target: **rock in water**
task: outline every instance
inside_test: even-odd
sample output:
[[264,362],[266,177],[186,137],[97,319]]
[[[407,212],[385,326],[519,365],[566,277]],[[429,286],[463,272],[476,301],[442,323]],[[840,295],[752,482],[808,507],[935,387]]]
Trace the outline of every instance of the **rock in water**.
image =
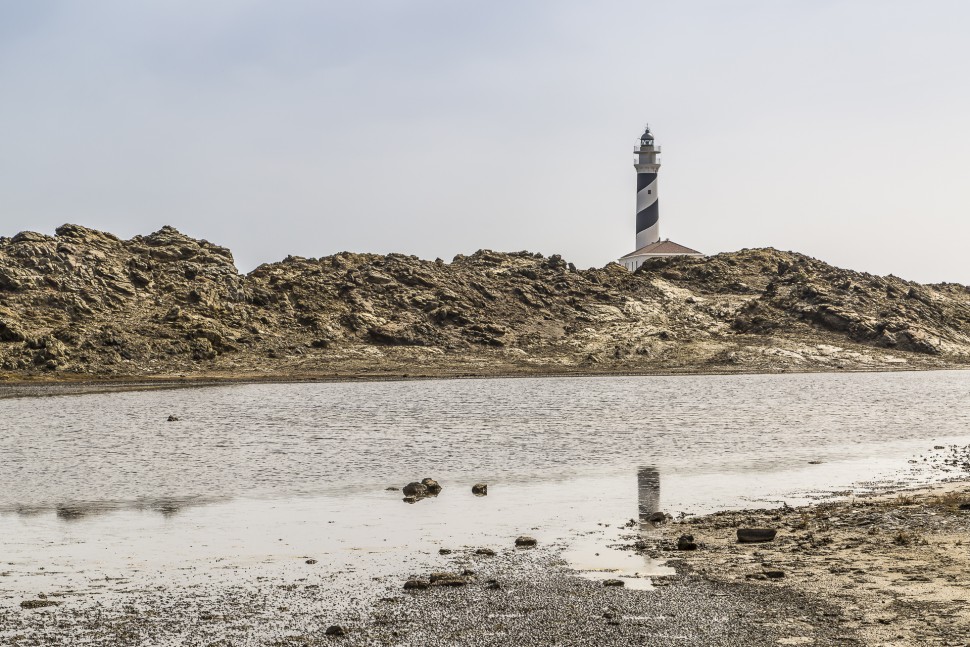
[[168,422],[175,422],[179,421],[179,418],[178,417],[174,415],[170,415],[167,419]]
[[618,579],[608,579],[603,582],[604,587],[622,587],[626,585],[622,580]]
[[428,493],[432,495],[436,495],[441,492],[442,488],[439,483],[435,480],[430,478],[424,478],[421,482],[427,489]]
[[655,525],[661,525],[667,522],[668,518],[666,514],[658,511],[650,515],[647,519],[648,522]]
[[698,547],[694,540],[693,535],[689,535],[685,534],[680,536],[677,543],[677,549],[683,551],[689,551],[696,550]]
[[487,490],[488,486],[484,483],[477,483],[472,486],[472,493],[477,496],[487,496]]
[[515,541],[515,545],[518,547],[533,547],[537,545],[537,540],[530,536],[519,536]]
[[422,590],[427,589],[430,585],[429,581],[416,578],[413,578],[406,581],[404,585],[404,590]]
[[344,636],[347,634],[347,630],[343,627],[339,625],[332,625],[325,630],[325,635],[330,636]]
[[777,531],[775,529],[759,528],[739,528],[737,531],[738,543],[762,543],[774,541]]
[[411,497],[420,497],[429,495],[427,486],[419,482],[412,482],[403,487],[403,495]]

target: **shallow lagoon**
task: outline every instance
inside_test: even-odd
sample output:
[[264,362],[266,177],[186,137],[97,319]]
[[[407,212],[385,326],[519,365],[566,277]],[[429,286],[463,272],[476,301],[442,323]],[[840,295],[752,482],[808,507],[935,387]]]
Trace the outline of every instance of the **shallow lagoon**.
[[[556,543],[578,569],[617,569],[626,575],[663,573],[664,565],[606,547],[622,533],[618,525],[654,511],[697,513],[730,507],[793,504],[834,491],[866,489],[900,481],[916,485],[948,476],[921,461],[935,445],[970,444],[970,372],[723,376],[552,378],[248,385],[0,400],[0,545],[3,551],[0,603],[13,604],[29,593],[66,591],[93,596],[161,583],[252,584],[304,576],[331,588],[360,591],[360,586],[396,586],[402,576],[436,564],[439,549],[475,546],[508,547],[518,534],[532,534],[545,544]],[[387,488],[426,476],[435,477],[445,488],[439,497],[409,505]],[[469,487],[480,480],[489,483],[488,497],[473,497]]]

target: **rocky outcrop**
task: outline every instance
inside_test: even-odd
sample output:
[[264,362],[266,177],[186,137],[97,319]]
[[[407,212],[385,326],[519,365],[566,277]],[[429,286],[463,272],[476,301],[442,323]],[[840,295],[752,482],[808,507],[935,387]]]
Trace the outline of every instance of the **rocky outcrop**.
[[412,256],[343,253],[319,259],[292,257],[239,274],[227,249],[168,228],[127,240],[76,225],[63,225],[51,236],[28,231],[0,240],[0,372],[10,378],[169,376],[258,376],[375,374],[461,374],[680,371],[795,370],[957,366],[970,360],[970,288],[954,284],[926,285],[839,269],[803,255],[767,249],[741,251],[704,258],[674,258],[654,260],[632,274],[615,264],[581,271],[557,256],[481,251],[446,262],[422,260]]

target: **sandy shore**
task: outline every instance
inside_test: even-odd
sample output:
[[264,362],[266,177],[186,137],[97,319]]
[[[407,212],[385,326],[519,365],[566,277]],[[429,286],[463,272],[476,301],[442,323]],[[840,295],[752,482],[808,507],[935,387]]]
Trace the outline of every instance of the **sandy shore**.
[[[4,604],[0,609],[0,640],[9,645],[278,645],[705,645],[970,645],[970,510],[970,481],[957,481],[924,490],[821,502],[807,507],[766,510],[740,510],[677,520],[644,529],[632,527],[621,542],[625,548],[668,560],[677,574],[656,579],[652,590],[605,586],[566,568],[558,544],[525,549],[491,545],[494,555],[479,554],[480,546],[464,546],[436,557],[434,571],[453,573],[452,586],[434,584],[423,590],[405,590],[401,577],[376,577],[376,588],[361,588],[359,599],[318,583],[312,564],[281,579],[228,586],[160,587],[124,590],[101,596],[74,596],[70,591]],[[739,545],[736,530],[743,527],[772,528],[779,532],[773,542]],[[945,463],[956,470],[970,470],[968,450],[952,448]],[[697,550],[677,550],[679,536],[693,535]],[[325,634],[335,624],[346,630],[342,637]],[[428,580],[432,571],[411,573],[411,577]]]

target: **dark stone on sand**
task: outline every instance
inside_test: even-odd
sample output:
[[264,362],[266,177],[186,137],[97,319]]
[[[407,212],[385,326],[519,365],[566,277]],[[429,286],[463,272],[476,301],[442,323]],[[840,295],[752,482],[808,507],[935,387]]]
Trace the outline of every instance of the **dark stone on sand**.
[[492,579],[486,583],[485,588],[492,590],[498,590],[502,588],[501,584],[496,580]]
[[495,550],[488,548],[480,548],[475,551],[476,555],[491,556],[495,556]]
[[677,549],[683,551],[687,551],[696,550],[698,546],[695,542],[693,535],[685,535],[687,534],[679,536],[677,543]]
[[484,483],[477,483],[472,486],[472,493],[477,496],[487,496],[487,490],[488,486]]
[[448,555],[452,553],[451,549],[444,548],[440,548],[439,550],[439,554],[442,555]]
[[966,503],[961,503],[959,506],[959,510],[970,510],[970,502]]
[[760,528],[739,528],[737,531],[738,543],[763,543],[773,541],[777,533],[776,529]]
[[618,579],[608,579],[603,581],[603,585],[606,587],[622,587],[626,585],[622,580]]
[[767,570],[763,572],[765,576],[770,579],[781,579],[785,577],[785,572],[778,570]]
[[420,590],[427,589],[430,585],[429,581],[415,578],[414,579],[410,579],[405,582],[404,587],[405,590]]
[[668,518],[666,514],[658,511],[651,514],[647,519],[647,521],[655,525],[659,525],[665,523]]
[[420,496],[427,496],[428,492],[428,487],[422,483],[418,482],[411,482],[404,487],[402,491],[405,496],[413,497]]
[[746,579],[751,580],[767,580],[768,578],[766,574],[762,573],[750,573],[745,576]]
[[402,499],[402,500],[407,503],[412,504],[416,503],[419,499],[424,497],[407,496]]
[[822,461],[816,460],[812,460],[814,461],[808,461],[808,464],[813,465],[817,465],[822,464]]
[[179,421],[179,418],[178,417],[174,415],[170,415],[167,419],[168,422],[175,422]]
[[462,576],[465,577],[475,576],[476,574],[475,570],[469,569],[464,569],[461,573]]
[[343,627],[339,625],[332,625],[325,630],[325,635],[330,636],[343,636],[347,635],[347,630]]
[[400,491],[401,488],[391,486],[386,488],[385,487],[385,491]]
[[60,605],[59,602],[43,599],[39,599],[37,600],[25,600],[20,603],[20,606],[25,609],[33,609]]
[[307,559],[305,563],[309,565],[312,565],[318,563],[316,559],[314,559],[310,558],[312,559]]
[[533,547],[537,545],[537,541],[535,538],[528,536],[519,536],[515,541],[515,545],[518,547]]
[[442,488],[438,482],[433,479],[429,478],[424,478],[421,482],[427,489],[427,493],[436,495],[441,492]]
[[454,573],[446,572],[440,572],[438,573],[432,573],[429,578],[431,585],[436,586],[442,586],[455,587],[467,585],[467,581],[462,577]]

